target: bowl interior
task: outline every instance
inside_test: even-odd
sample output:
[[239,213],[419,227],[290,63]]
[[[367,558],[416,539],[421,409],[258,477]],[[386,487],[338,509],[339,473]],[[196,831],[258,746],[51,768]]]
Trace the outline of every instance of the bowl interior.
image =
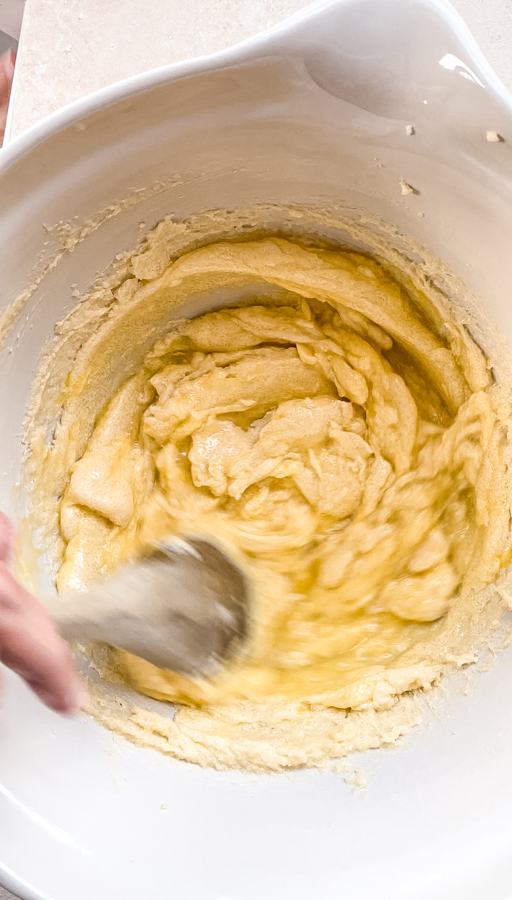
[[[264,207],[269,228],[305,228],[283,220],[282,208],[318,207],[376,228],[375,216],[392,224],[387,238],[401,248],[400,233],[419,241],[464,281],[508,340],[512,340],[512,307],[509,301],[509,214],[512,198],[512,113],[486,66],[442,4],[378,0],[317,4],[314,14],[297,16],[293,24],[214,59],[154,73],[76,105],[6,150],[0,177],[2,300],[5,309],[32,284],[31,294],[19,303],[13,329],[9,310],[0,323],[8,334],[0,352],[0,409],[3,425],[0,506],[15,513],[21,456],[20,437],[31,385],[42,349],[59,321],[118,254],[131,249],[165,214],[184,219],[207,210]],[[353,794],[339,775],[302,772],[270,778],[203,771],[120,743],[85,717],[65,722],[38,705],[12,675],[0,717],[2,772],[0,779],[0,873],[4,883],[26,897],[73,900],[176,896],[183,900],[336,897],[431,900],[506,900],[511,882],[510,833],[512,714],[508,696],[512,679],[512,655],[503,654],[472,695],[454,694],[441,714],[397,752],[369,754],[354,763],[371,771],[366,801]],[[316,227],[325,241],[343,241],[343,231]],[[488,143],[486,131],[495,130],[507,140]],[[415,191],[402,195],[401,181]],[[211,235],[223,233],[217,222]]]

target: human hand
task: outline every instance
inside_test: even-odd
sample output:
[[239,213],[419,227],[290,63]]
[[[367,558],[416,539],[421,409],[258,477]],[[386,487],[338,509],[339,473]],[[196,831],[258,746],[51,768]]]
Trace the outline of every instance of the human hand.
[[71,653],[67,644],[58,634],[48,613],[35,597],[23,588],[8,569],[12,550],[12,527],[8,518],[0,512],[0,661],[21,676],[43,702],[57,712],[70,713],[78,709],[86,699],[86,691],[75,669]]
[[2,146],[5,130],[10,95],[12,86],[16,56],[15,51],[11,50],[0,56],[0,147]]

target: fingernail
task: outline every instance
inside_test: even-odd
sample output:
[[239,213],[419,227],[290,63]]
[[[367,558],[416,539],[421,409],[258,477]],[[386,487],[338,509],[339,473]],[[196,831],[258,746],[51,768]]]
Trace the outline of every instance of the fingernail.
[[76,712],[83,708],[87,703],[89,699],[89,694],[85,685],[82,681],[75,681],[68,691],[67,702],[69,712]]

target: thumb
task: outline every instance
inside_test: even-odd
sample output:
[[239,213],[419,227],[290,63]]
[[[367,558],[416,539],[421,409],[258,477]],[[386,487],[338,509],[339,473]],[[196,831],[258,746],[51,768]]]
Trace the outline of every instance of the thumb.
[[69,713],[79,708],[85,702],[86,696],[85,688],[75,669],[72,656],[68,646],[58,634],[48,613],[40,603],[17,582],[4,563],[0,561],[0,661],[19,674],[43,701],[55,711]]

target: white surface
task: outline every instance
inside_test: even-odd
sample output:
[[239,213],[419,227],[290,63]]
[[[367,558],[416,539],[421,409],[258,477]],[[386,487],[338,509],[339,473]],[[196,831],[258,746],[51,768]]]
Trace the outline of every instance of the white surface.
[[[34,260],[48,260],[60,238],[40,227],[76,216],[83,221],[134,189],[174,175],[174,184],[104,222],[45,278],[0,355],[0,407],[4,432],[0,472],[0,507],[9,508],[20,459],[19,435],[32,374],[41,348],[60,316],[74,304],[71,285],[84,289],[116,253],[133,246],[139,235],[172,209],[179,216],[224,204],[233,208],[255,201],[334,203],[353,211],[362,207],[395,222],[400,230],[419,238],[460,273],[485,302],[505,335],[512,340],[510,297],[510,209],[512,205],[512,105],[462,27],[441,2],[414,3],[403,0],[348,0],[340,4],[322,3],[313,14],[217,58],[145,75],[77,104],[18,139],[0,154],[0,261],[4,303],[28,283]],[[453,695],[446,714],[396,752],[369,753],[361,762],[369,771],[368,798],[355,797],[338,776],[304,772],[270,778],[214,773],[162,758],[118,741],[84,716],[70,722],[47,711],[11,675],[0,714],[0,870],[3,883],[39,900],[160,900],[169,896],[185,900],[340,900],[512,900],[512,777],[512,654],[506,651],[469,697]],[[401,178],[416,186],[420,194],[400,196]],[[495,128],[507,142],[487,143],[485,132]],[[417,131],[412,139],[404,129],[411,122]]]
[[[167,0],[107,2],[103,0],[68,0],[64,3],[45,0],[27,0],[22,42],[18,60],[18,76],[13,102],[12,135],[17,135],[30,125],[69,102],[113,82],[158,66],[221,50],[274,24],[307,5],[307,0]],[[454,0],[455,7],[465,20],[490,63],[508,88],[512,90],[512,0]]]

